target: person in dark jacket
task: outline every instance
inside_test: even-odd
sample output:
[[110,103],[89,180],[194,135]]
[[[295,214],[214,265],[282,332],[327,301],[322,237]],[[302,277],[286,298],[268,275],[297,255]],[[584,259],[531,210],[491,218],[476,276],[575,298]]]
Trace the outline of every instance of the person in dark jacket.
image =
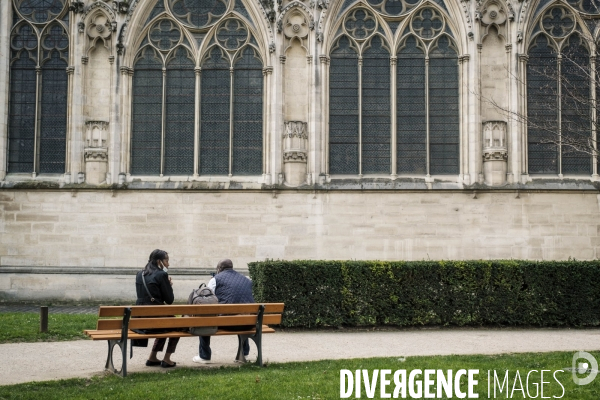
[[[147,264],[143,270],[137,273],[136,278],[136,290],[137,296],[136,305],[153,305],[172,304],[174,300],[174,295],[172,287],[172,280],[168,275],[169,259],[168,252],[157,249],[151,253]],[[179,338],[169,338],[169,342],[164,356],[162,361],[157,358],[157,353],[162,351],[166,342],[166,338],[157,338],[154,342],[149,358],[146,362],[146,366],[160,366],[164,368],[169,368],[173,367],[177,364],[171,360],[171,356],[175,351]]]
[[[233,262],[227,258],[218,262],[216,274],[209,282],[207,287],[213,290],[218,299],[219,304],[228,304],[251,303],[255,303],[252,293],[252,281],[247,277],[233,270]],[[211,358],[210,340],[210,336],[200,336],[199,356],[194,356],[193,361],[199,363],[209,363]],[[222,327],[222,329],[231,330],[246,330],[253,329],[255,326],[241,326],[239,327]],[[243,351],[245,357],[249,354],[250,347],[247,338],[243,344]]]

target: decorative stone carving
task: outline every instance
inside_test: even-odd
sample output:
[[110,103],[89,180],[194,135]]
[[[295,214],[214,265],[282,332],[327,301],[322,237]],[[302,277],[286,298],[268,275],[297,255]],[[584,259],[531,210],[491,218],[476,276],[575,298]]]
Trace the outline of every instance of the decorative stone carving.
[[480,40],[482,40],[488,33],[490,26],[494,26],[500,35],[504,38],[506,38],[506,24],[507,18],[511,15],[514,20],[514,12],[508,13],[503,3],[498,0],[490,0],[486,1],[478,2],[475,19],[479,21],[482,26]]
[[82,13],[84,9],[84,5],[83,1],[79,0],[71,0],[69,7],[69,10],[74,13]]
[[285,184],[289,186],[298,186],[306,183],[307,161],[307,148],[308,142],[307,127],[307,123],[302,121],[285,121],[284,126],[283,142],[284,148],[283,154],[284,168]]
[[105,121],[88,121],[85,123],[86,129],[84,154],[85,164],[85,179],[88,184],[99,184],[106,181],[108,162],[108,150],[107,146],[108,136],[108,129],[109,123]]
[[128,0],[113,0],[113,5],[115,9],[116,10],[120,13],[124,14],[128,13],[130,5]]
[[86,47],[84,57],[89,57],[90,52],[100,43],[109,51],[110,56],[114,56],[113,49],[113,32],[116,32],[117,27],[116,16],[115,12],[103,2],[97,1],[88,7],[82,16],[82,20],[78,25],[80,33],[86,32]]
[[506,183],[507,166],[508,154],[506,141],[507,135],[507,123],[503,121],[489,121],[483,123],[483,165],[484,181],[486,185],[493,186],[500,186]]

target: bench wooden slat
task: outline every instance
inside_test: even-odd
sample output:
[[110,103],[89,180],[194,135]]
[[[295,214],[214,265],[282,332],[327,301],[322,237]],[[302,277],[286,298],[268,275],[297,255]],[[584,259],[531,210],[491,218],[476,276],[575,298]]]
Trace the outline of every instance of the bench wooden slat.
[[[132,317],[143,316],[195,315],[257,313],[260,303],[254,304],[232,304],[200,305],[176,305],[154,306],[134,306],[130,307],[132,311]],[[123,317],[126,306],[100,306],[98,316],[101,317]],[[282,313],[284,309],[284,303],[269,303],[265,305],[265,314],[276,313]]]
[[[169,332],[161,334],[139,334],[129,330],[128,335],[128,339],[162,338],[177,337],[189,337],[196,336],[185,332]],[[118,340],[121,336],[121,330],[100,331],[92,330],[88,330],[84,332],[93,340]],[[256,330],[240,331],[236,331],[218,330],[216,333],[210,336],[234,335],[245,334],[254,334]],[[275,329],[263,326],[262,333],[274,333]]]
[[[257,315],[242,315],[202,317],[175,317],[153,318],[131,318],[129,324],[130,329],[167,328],[180,328],[191,327],[214,326],[227,326],[250,325],[255,325],[257,321]],[[103,330],[118,329],[122,327],[122,320],[118,319],[107,319],[105,320],[98,320],[97,326],[97,330]],[[280,324],[282,318],[281,314],[274,314],[272,315],[263,315],[263,324]]]

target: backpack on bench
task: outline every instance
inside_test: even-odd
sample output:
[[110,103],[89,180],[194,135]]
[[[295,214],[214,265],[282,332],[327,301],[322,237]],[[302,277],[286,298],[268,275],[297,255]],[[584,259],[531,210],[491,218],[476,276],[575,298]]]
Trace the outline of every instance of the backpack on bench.
[[[187,304],[218,304],[218,299],[214,292],[203,283],[197,289],[193,289],[188,298]],[[191,327],[189,330],[190,334],[198,336],[209,336],[216,333],[219,328],[215,326],[213,327]]]

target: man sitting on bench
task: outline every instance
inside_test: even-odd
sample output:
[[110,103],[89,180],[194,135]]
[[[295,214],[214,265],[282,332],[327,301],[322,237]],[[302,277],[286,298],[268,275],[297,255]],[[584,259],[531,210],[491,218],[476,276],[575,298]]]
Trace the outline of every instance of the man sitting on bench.
[[[233,270],[233,262],[227,258],[218,262],[215,276],[209,282],[207,287],[213,290],[217,297],[219,304],[228,304],[251,303],[255,303],[252,293],[252,281],[247,277]],[[211,357],[210,336],[201,336],[199,339],[199,355],[193,357],[193,361],[197,363],[210,363]],[[236,331],[242,331],[254,329],[254,326],[233,326],[231,327],[221,327],[221,329]],[[250,347],[247,338],[243,344],[243,353],[245,357],[249,354]],[[235,362],[241,362],[236,359]]]

